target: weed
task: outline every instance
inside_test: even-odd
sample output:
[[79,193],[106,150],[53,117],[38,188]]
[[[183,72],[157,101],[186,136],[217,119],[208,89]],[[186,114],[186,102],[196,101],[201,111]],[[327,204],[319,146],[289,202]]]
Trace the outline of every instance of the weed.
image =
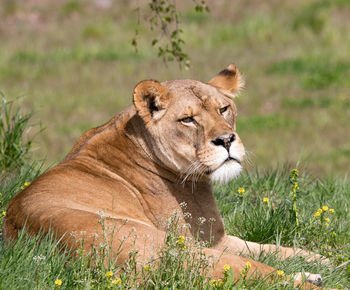
[[297,204],[298,193],[300,192],[300,189],[298,181],[299,173],[297,169],[293,169],[290,173],[289,178],[290,176],[290,181],[292,188],[292,192],[293,210],[294,214],[295,222],[296,227],[300,226],[299,225],[298,213]]
[[32,142],[32,140],[25,140],[24,135],[29,127],[29,122],[32,115],[31,113],[27,114],[22,114],[19,108],[15,108],[13,102],[7,102],[4,94],[0,92],[1,101],[0,102],[0,171],[11,169],[22,166],[27,161]]

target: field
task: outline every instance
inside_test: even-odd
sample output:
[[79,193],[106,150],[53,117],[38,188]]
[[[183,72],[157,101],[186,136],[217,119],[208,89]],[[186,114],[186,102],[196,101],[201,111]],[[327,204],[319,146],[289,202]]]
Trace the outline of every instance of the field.
[[[350,182],[340,180],[316,180],[302,173],[297,180],[298,187],[296,202],[299,225],[296,225],[293,207],[293,188],[287,170],[267,172],[263,174],[257,172],[243,175],[227,185],[216,185],[215,189],[219,207],[224,219],[227,232],[247,240],[290,246],[296,246],[315,251],[330,259],[330,264],[322,264],[320,260],[313,262],[307,262],[303,258],[297,257],[281,260],[274,255],[251,257],[283,271],[284,275],[271,281],[264,279],[244,279],[244,274],[237,284],[233,283],[232,276],[228,271],[225,281],[213,281],[207,274],[208,264],[192,253],[193,248],[179,247],[179,235],[175,229],[170,229],[166,245],[161,252],[161,258],[138,270],[131,254],[131,259],[124,272],[112,262],[117,258],[108,253],[108,246],[87,256],[81,255],[76,258],[70,258],[69,251],[58,251],[57,241],[51,237],[40,239],[36,237],[30,238],[23,233],[13,246],[6,246],[0,242],[0,289],[57,289],[61,287],[66,289],[212,289],[294,289],[293,280],[287,275],[302,271],[321,274],[325,288],[350,289],[350,266],[349,262],[350,252],[350,224],[349,219],[350,201],[349,197]],[[1,224],[8,203],[14,194],[39,174],[38,165],[27,164],[14,174],[4,179],[0,187],[2,215],[0,219]],[[110,260],[109,267],[104,263],[105,259]],[[54,284],[61,281],[62,285]]]
[[238,132],[251,156],[254,165],[260,169],[273,168],[288,163],[293,165],[300,160],[314,176],[343,176],[349,173],[348,161],[350,156],[349,130],[350,104],[350,65],[349,56],[350,46],[349,21],[350,5],[348,0],[322,1],[215,1],[210,13],[196,13],[191,5],[180,5],[182,28],[184,32],[185,48],[191,59],[192,67],[189,71],[179,69],[177,63],[169,63],[165,66],[150,43],[154,36],[145,23],[139,29],[139,53],[130,44],[138,24],[134,1],[112,2],[112,7],[105,9],[96,7],[93,1],[33,1],[7,1],[0,8],[0,88],[11,100],[21,96],[24,107],[35,112],[35,121],[41,123],[45,130],[36,140],[35,159],[45,159],[50,166],[62,159],[76,140],[85,130],[102,124],[131,103],[132,90],[140,80],[153,78],[161,81],[169,79],[190,78],[207,81],[230,63],[235,62],[246,78],[246,89],[236,101],[239,113]]
[[[140,27],[137,23],[137,1],[94,1],[4,0],[0,6],[0,89],[8,101],[14,101],[14,108],[19,107],[21,113],[13,111],[14,115],[33,113],[28,124],[25,119],[16,119],[12,143],[5,146],[5,137],[0,142],[1,165],[0,190],[0,226],[9,201],[25,183],[33,180],[37,175],[58,162],[67,154],[77,138],[86,130],[101,124],[132,103],[132,89],[142,79],[154,79],[161,80],[189,78],[207,81],[230,63],[235,63],[246,78],[246,88],[235,101],[238,108],[237,130],[250,156],[244,174],[228,185],[215,185],[217,201],[225,222],[227,232],[248,240],[292,246],[296,245],[320,253],[331,260],[331,266],[308,262],[299,258],[282,261],[273,256],[255,258],[289,274],[304,271],[322,274],[324,286],[335,288],[350,288],[350,267],[347,263],[350,255],[350,183],[348,179],[350,155],[350,20],[350,0],[224,1],[208,2],[211,12],[197,13],[192,2],[178,1],[185,50],[191,59],[190,70],[180,69],[176,61],[164,64],[151,44],[155,32],[150,31],[145,20]],[[120,276],[120,269],[112,266],[108,269],[99,259],[94,259],[94,268],[89,267],[86,256],[71,260],[65,255],[57,251],[55,239],[28,239],[24,235],[13,248],[0,243],[0,289],[94,288],[105,289],[109,287],[161,289],[214,288],[294,288],[283,284],[286,278],[273,282],[254,280],[220,286],[204,275],[189,274],[185,267],[201,264],[185,250],[175,258],[164,248],[164,260],[146,270],[134,271],[134,264],[130,263],[130,269]],[[292,188],[289,179],[289,171],[297,166],[300,174],[296,203],[299,216],[299,226],[295,222]],[[130,44],[138,28],[138,53]],[[4,103],[0,102],[1,118],[4,118]],[[4,132],[6,127],[0,121],[0,132]],[[237,193],[239,188],[245,188],[244,194]],[[33,144],[26,145],[26,140],[33,140]],[[316,214],[325,205],[328,209]],[[104,9],[104,2],[111,6]],[[181,267],[171,267],[175,263]]]

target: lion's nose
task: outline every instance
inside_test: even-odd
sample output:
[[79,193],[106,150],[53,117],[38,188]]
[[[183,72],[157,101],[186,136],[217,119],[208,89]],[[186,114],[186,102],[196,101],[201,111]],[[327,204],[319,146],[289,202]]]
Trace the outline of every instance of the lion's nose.
[[234,142],[236,138],[235,134],[231,134],[227,135],[228,134],[220,136],[214,140],[211,141],[214,145],[219,146],[223,146],[229,153],[229,149],[230,147],[232,142]]

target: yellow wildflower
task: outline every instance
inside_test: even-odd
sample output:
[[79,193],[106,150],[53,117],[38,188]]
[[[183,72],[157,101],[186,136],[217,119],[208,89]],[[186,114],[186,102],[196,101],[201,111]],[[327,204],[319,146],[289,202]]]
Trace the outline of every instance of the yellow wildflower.
[[237,192],[239,193],[237,194],[244,195],[245,191],[245,189],[241,187],[239,188],[238,188]]
[[332,207],[330,210],[329,208],[329,213],[333,214],[335,211]]
[[142,268],[146,271],[149,271],[150,270],[150,266],[147,264]]
[[178,239],[178,241],[180,241],[184,242],[185,240],[185,236],[179,236]]
[[323,219],[328,223],[330,222],[330,219],[328,218]]
[[32,183],[28,182],[25,182],[24,185],[26,187],[27,187]]
[[117,285],[122,283],[121,279],[119,278],[117,279],[113,279],[111,282],[112,284]]
[[223,268],[224,272],[228,272],[230,269],[231,268],[230,265],[226,264],[223,266]]
[[6,216],[7,212],[6,211],[2,211],[2,215],[5,216]]
[[320,207],[317,211],[318,212],[321,214],[323,211]]
[[298,184],[299,183],[294,183],[294,188],[295,190],[299,190],[300,188]]
[[186,249],[185,240],[185,236],[179,236],[176,242],[178,246],[182,247],[182,248]]
[[210,284],[215,287],[216,286],[218,285],[218,281],[214,279],[212,280],[211,280]]
[[249,261],[247,262],[246,263],[246,264],[244,268],[242,269],[241,274],[241,276],[242,274],[245,278],[248,272],[251,267],[251,263]]
[[106,272],[105,276],[108,277],[112,277],[113,276],[113,272],[111,271],[107,271],[109,272]]
[[176,242],[178,245],[184,245],[185,239],[185,237],[183,236],[179,236]]
[[322,206],[322,210],[325,212],[328,211],[329,207],[328,209],[328,206]]
[[284,271],[282,270],[277,270],[276,274],[278,275],[276,276],[282,277],[286,276],[285,275]]
[[56,279],[55,281],[55,285],[59,287],[62,285],[62,280],[60,279]]
[[292,169],[290,173],[290,175],[297,176],[298,176],[299,172],[298,173],[298,169]]
[[218,284],[219,287],[223,286],[224,282],[223,284],[223,281],[219,281]]
[[320,216],[320,212],[318,211],[316,212],[315,212],[313,216],[315,217],[319,217]]
[[264,197],[263,200],[264,203],[268,203],[269,202],[269,198],[268,197]]
[[329,223],[325,223],[325,226],[328,227],[329,225]]
[[20,186],[20,189],[23,190],[25,188],[22,184],[22,186]]

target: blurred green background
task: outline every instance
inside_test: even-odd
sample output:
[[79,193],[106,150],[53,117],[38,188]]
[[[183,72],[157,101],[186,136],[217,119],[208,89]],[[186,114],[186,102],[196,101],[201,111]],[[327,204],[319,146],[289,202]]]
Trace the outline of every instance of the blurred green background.
[[[266,1],[230,0],[207,1],[211,13],[195,13],[193,1],[176,0],[185,42],[184,49],[191,59],[191,70],[181,70],[177,63],[164,64],[151,44],[155,32],[151,32],[146,22],[139,28],[139,50],[137,54],[131,44],[137,25],[136,5],[143,5],[149,1],[66,0],[1,0],[0,5],[0,88],[11,101],[20,96],[24,109],[35,113],[33,120],[41,122],[45,130],[37,136],[33,154],[36,159],[45,159],[48,165],[53,165],[64,157],[82,133],[107,121],[115,114],[132,103],[132,90],[140,80],[153,78],[161,81],[172,79],[190,78],[206,81],[230,63],[235,63],[246,78],[246,88],[236,102],[239,112],[237,128],[249,154],[250,164],[247,169],[265,169],[289,164],[294,167],[298,161],[316,176],[343,176],[349,173],[350,149],[350,0],[311,1],[307,0]],[[26,133],[35,134],[35,129]]]

